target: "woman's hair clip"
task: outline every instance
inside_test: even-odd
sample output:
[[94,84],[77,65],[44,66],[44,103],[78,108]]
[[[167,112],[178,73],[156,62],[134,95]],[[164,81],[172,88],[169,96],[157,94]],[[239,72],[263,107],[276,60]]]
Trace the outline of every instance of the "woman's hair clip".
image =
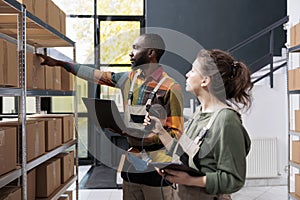
[[237,61],[233,61],[232,66],[232,70],[231,77],[229,78],[233,79],[236,75],[239,62]]

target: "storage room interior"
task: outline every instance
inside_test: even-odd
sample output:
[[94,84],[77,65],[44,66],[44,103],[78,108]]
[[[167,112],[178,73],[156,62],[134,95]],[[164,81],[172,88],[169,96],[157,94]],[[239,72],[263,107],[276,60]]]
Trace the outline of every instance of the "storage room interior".
[[[129,147],[126,136],[101,128],[95,119],[101,111],[89,112],[83,98],[113,99],[122,117],[124,113],[124,105],[122,91],[115,88],[96,84],[73,75],[59,66],[49,67],[40,65],[43,59],[35,54],[44,54],[69,63],[80,63],[93,69],[116,72],[131,71],[131,52],[136,38],[143,33],[155,33],[160,35],[166,43],[166,50],[159,63],[168,74],[185,89],[186,74],[190,69],[200,49],[219,49],[230,52],[238,61],[245,62],[251,72],[252,90],[252,104],[249,110],[241,112],[242,123],[251,138],[251,148],[246,160],[246,180],[244,186],[238,191],[231,194],[233,200],[293,200],[300,199],[300,35],[300,0],[230,0],[226,1],[214,0],[209,1],[199,0],[181,1],[177,0],[9,0],[0,0],[0,200],[31,200],[35,199],[68,200],[74,199],[87,200],[123,200],[122,180],[119,166],[124,154]],[[183,90],[183,113],[184,121],[191,119],[199,104],[195,96]],[[71,72],[78,65],[69,64]]]

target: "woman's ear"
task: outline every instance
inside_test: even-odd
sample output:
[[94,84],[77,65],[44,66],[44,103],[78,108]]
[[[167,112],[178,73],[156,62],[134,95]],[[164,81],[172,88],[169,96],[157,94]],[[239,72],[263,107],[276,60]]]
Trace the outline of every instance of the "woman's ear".
[[204,76],[201,82],[201,87],[207,87],[209,84],[211,80],[209,76]]

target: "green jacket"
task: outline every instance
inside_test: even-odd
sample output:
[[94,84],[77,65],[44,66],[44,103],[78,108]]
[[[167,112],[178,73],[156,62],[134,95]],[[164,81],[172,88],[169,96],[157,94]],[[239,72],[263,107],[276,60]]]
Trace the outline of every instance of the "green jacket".
[[[246,172],[246,157],[250,149],[251,142],[246,130],[245,129],[242,124],[239,116],[235,111],[228,109],[223,109],[218,115],[208,132],[197,155],[193,159],[194,163],[200,172],[206,175],[206,192],[210,194],[230,194],[240,189],[244,185]],[[192,139],[196,137],[200,131],[208,122],[213,113],[201,113],[201,112],[194,116],[194,119],[185,133]]]

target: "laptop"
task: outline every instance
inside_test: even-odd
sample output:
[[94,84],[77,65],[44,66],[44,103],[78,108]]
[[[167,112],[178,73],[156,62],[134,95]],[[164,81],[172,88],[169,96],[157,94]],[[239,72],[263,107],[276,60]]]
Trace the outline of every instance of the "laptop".
[[99,125],[102,129],[106,129],[104,128],[110,129],[117,133],[127,132],[127,129],[122,118],[116,105],[115,101],[111,100],[102,99],[90,98],[82,98],[83,101],[88,111],[88,113],[90,117],[95,124],[95,125]]

